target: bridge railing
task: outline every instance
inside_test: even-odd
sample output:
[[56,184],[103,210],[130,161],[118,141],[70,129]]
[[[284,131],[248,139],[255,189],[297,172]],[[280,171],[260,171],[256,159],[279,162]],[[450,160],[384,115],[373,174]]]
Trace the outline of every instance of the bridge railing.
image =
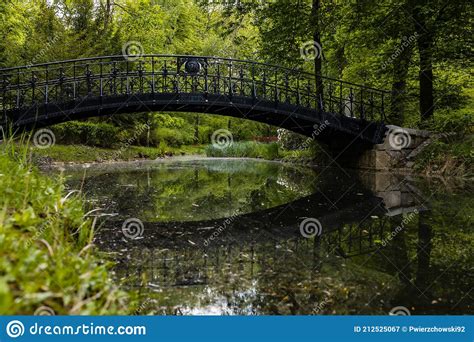
[[317,91],[315,76],[310,73],[262,63],[213,57],[157,55],[147,55],[128,59],[121,56],[90,58],[0,70],[0,112],[5,116],[36,108],[42,108],[51,103],[58,104],[71,101],[79,101],[85,98],[140,94],[188,94],[221,95],[231,99],[235,96],[247,97],[257,101],[270,101],[276,104],[284,103],[371,121],[384,121],[389,94],[388,92],[343,81],[324,77],[323,88]]

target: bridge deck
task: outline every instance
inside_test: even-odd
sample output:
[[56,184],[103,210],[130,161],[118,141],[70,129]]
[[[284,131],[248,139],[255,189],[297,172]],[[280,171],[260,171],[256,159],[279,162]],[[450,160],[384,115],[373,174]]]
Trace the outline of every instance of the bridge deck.
[[[111,56],[74,60],[0,70],[0,124],[17,128],[39,127],[61,122],[95,116],[137,112],[160,111],[201,112],[245,118],[278,126],[309,136],[324,140],[337,138],[349,141],[356,139],[372,144],[381,142],[385,131],[385,109],[389,93],[385,91],[324,77],[323,82],[324,89],[317,89],[315,75],[301,71],[262,63],[213,57],[160,55],[139,56]],[[321,131],[316,129],[322,125],[326,128]]]

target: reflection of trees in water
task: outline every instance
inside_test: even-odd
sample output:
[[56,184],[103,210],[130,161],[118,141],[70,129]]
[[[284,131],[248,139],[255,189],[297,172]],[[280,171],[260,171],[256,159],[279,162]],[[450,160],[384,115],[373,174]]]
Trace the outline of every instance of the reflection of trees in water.
[[[367,266],[377,267],[385,273],[393,275],[393,280],[385,287],[384,291],[373,298],[370,303],[383,300],[392,307],[401,305],[410,309],[413,314],[464,314],[473,312],[473,301],[470,293],[474,279],[470,271],[474,258],[472,247],[473,237],[471,233],[467,235],[458,228],[458,224],[465,219],[458,215],[459,210],[452,211],[443,201],[442,208],[437,206],[434,199],[432,211],[422,211],[406,228],[396,235],[389,245],[375,253],[370,262]],[[398,217],[392,222],[392,227],[400,224],[402,217]]]
[[[474,282],[472,273],[473,253],[472,215],[459,214],[459,203],[465,203],[463,197],[452,200],[449,196],[433,200],[431,212],[421,212],[391,239],[387,239],[403,221],[402,216],[389,217],[369,210],[375,207],[382,207],[380,198],[375,200],[362,189],[353,188],[352,179],[343,178],[337,181],[318,180],[318,191],[328,197],[329,202],[337,202],[338,209],[321,206],[319,195],[300,198],[280,216],[276,215],[280,209],[268,210],[247,217],[239,216],[207,250],[191,247],[187,239],[197,242],[203,238],[196,238],[198,229],[219,225],[219,221],[187,224],[172,221],[169,227],[163,224],[153,237],[144,237],[142,245],[129,243],[125,246],[117,268],[120,277],[127,279],[130,286],[142,292],[144,300],[151,297],[155,301],[148,301],[151,312],[172,313],[281,314],[319,314],[332,313],[386,314],[392,307],[403,305],[416,313],[473,313],[471,291]],[[138,173],[122,174],[118,183],[134,185],[130,187],[114,187],[115,178],[101,175],[100,182],[91,182],[88,188],[99,193],[105,189],[119,204],[119,212],[134,215],[140,210],[148,214],[176,217],[180,214],[209,217],[212,210],[233,214],[235,209],[252,211],[263,208],[261,203],[287,203],[305,182],[300,173],[266,166],[263,162],[253,174],[225,173],[210,168],[151,171],[144,177]],[[296,238],[298,217],[318,217],[324,226],[322,237],[314,239]],[[162,233],[173,229],[186,235]],[[385,240],[390,242],[382,249],[381,241]],[[121,245],[111,244],[114,251]],[[206,230],[203,237],[208,237],[211,232]],[[146,228],[155,228],[146,222]],[[177,198],[180,204],[174,209]]]
[[[344,269],[338,269],[343,259],[335,254],[358,255],[372,251],[376,246],[376,241],[381,239],[380,221],[374,220],[357,230],[356,225],[346,225],[333,233],[312,239],[295,238],[283,240],[273,240],[268,237],[262,241],[243,245],[236,244],[207,250],[191,249],[168,250],[164,249],[140,250],[132,250],[131,261],[127,261],[127,265],[122,264],[119,270],[122,277],[135,280],[129,285],[139,288],[150,283],[164,288],[187,287],[195,288],[195,298],[189,300],[197,303],[212,302],[206,295],[208,290],[214,297],[226,298],[221,309],[234,314],[250,312],[276,314],[313,314],[318,303],[324,301],[327,308],[321,311],[326,312],[331,309],[330,303],[347,295],[346,285],[343,280]],[[182,298],[176,304],[168,303],[164,306],[172,307],[182,302]],[[327,255],[336,258],[330,260]]]
[[428,218],[430,213],[421,213],[419,218],[411,223],[383,248],[380,243],[401,221],[401,217],[393,218],[383,217],[366,220],[360,224],[345,224],[335,231],[312,239],[296,238],[276,239],[269,234],[253,243],[230,244],[205,250],[194,248],[171,250],[160,248],[142,250],[132,249],[126,263],[119,263],[117,272],[130,280],[129,285],[134,288],[159,287],[161,292],[155,296],[146,290],[143,298],[153,297],[158,302],[149,309],[161,313],[173,313],[178,306],[182,313],[205,313],[209,311],[228,314],[375,314],[386,314],[393,306],[404,305],[415,313],[451,312],[446,307],[432,302],[447,293],[456,293],[455,299],[468,292],[466,281],[470,275],[465,275],[447,289],[433,282],[440,274],[442,270],[433,270],[434,229]]
[[[303,171],[275,163],[249,162],[226,161],[221,163],[198,164],[193,166],[183,166],[179,167],[167,165],[151,169],[122,172],[92,174],[85,179],[84,189],[89,198],[98,199],[101,204],[122,215],[139,217],[143,220],[177,221],[198,220],[230,216],[236,212],[245,213],[268,208],[292,201],[301,196],[310,194],[313,189],[302,181]],[[82,179],[74,179],[69,182],[69,187],[78,187]],[[306,174],[314,171],[306,169]],[[276,180],[286,180],[280,184]]]

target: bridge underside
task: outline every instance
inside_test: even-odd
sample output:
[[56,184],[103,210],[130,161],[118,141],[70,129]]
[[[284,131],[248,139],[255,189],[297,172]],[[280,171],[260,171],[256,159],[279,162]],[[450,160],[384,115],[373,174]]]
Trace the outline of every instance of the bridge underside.
[[383,123],[367,121],[285,103],[276,103],[272,101],[251,99],[245,96],[235,96],[206,94],[139,94],[99,97],[87,97],[66,102],[35,105],[26,108],[11,110],[6,113],[6,121],[12,125],[14,129],[27,129],[38,128],[64,122],[98,116],[107,116],[126,113],[159,112],[190,112],[216,114],[251,120],[276,126],[313,138],[321,142],[343,147],[348,144],[356,143],[360,146],[369,146],[382,142],[386,128]]
[[98,116],[121,114],[165,111],[172,112],[195,112],[237,117],[264,123],[291,130],[332,146],[333,150],[362,149],[382,142],[385,134],[385,110],[389,93],[385,91],[330,78],[324,76],[322,85],[317,84],[314,74],[269,64],[216,57],[168,55],[145,55],[132,58],[128,56],[104,56],[5,69],[0,69],[0,125],[16,130],[38,128],[58,123]]

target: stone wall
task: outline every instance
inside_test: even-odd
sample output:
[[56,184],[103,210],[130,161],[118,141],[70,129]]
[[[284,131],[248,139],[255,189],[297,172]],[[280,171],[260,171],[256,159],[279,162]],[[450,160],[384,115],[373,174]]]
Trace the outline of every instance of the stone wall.
[[356,158],[345,159],[342,163],[347,166],[361,169],[380,170],[384,171],[393,170],[410,172],[414,164],[415,157],[434,140],[437,136],[427,131],[404,128],[396,126],[388,126],[388,130],[385,137],[384,143],[377,145],[370,149],[364,151]]
[[384,206],[387,211],[387,216],[394,216],[408,213],[416,211],[420,212],[426,210],[427,202],[427,196],[424,195],[421,190],[417,188],[411,176],[403,176],[386,172],[361,171],[358,175],[359,178],[366,187],[371,190],[375,196],[383,199]]

